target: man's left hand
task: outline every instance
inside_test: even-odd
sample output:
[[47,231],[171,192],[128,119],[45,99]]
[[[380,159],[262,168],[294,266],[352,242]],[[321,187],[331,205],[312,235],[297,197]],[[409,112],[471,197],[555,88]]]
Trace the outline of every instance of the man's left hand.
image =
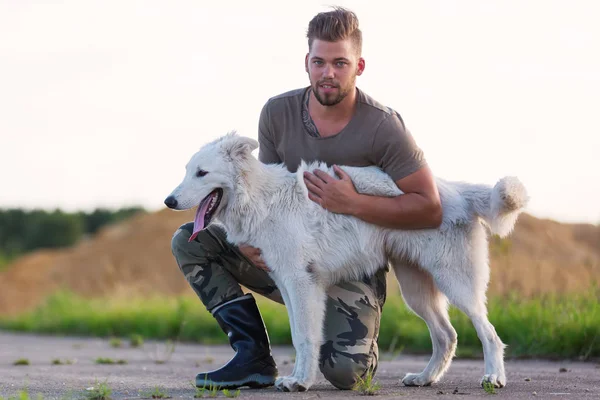
[[331,176],[325,172],[316,169],[313,174],[309,172],[304,172],[304,181],[307,186],[309,193],[309,198],[331,212],[343,214],[352,214],[355,208],[356,201],[359,195],[355,188],[349,175],[345,173],[342,169],[335,165],[332,167],[339,179]]

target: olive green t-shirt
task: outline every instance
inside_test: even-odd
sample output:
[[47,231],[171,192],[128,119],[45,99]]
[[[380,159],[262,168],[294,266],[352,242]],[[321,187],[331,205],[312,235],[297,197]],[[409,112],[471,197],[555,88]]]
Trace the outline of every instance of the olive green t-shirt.
[[259,121],[259,160],[265,164],[276,163],[283,163],[290,172],[295,172],[303,159],[306,162],[321,161],[330,166],[334,164],[352,166],[378,166],[395,181],[404,178],[427,164],[423,154],[397,112],[380,104],[357,88],[358,100],[354,115],[346,126],[338,133],[332,136],[320,137],[314,130],[304,103],[310,87],[287,92],[269,99],[262,109]]

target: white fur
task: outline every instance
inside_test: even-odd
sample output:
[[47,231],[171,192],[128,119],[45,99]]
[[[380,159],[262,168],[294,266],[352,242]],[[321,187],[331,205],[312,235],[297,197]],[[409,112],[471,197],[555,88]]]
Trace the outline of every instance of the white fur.
[[[481,380],[502,388],[506,382],[503,358],[504,345],[487,317],[486,294],[489,279],[488,248],[486,226],[499,235],[508,235],[528,200],[524,186],[515,178],[503,178],[495,187],[436,179],[443,208],[443,222],[438,229],[396,230],[380,227],[346,215],[331,213],[310,200],[303,178],[303,171],[321,169],[334,176],[334,172],[323,163],[301,164],[296,173],[291,173],[282,165],[264,165],[250,154],[259,145],[256,141],[231,133],[202,147],[188,163],[186,176],[172,194],[178,202],[178,209],[188,209],[195,206],[215,188],[223,188],[224,195],[214,217],[225,229],[232,244],[245,243],[261,249],[263,258],[271,271],[270,275],[280,290],[288,310],[293,342],[297,355],[293,375],[276,380],[276,388],[288,391],[307,390],[316,380],[327,289],[338,282],[359,280],[365,273],[371,275],[387,262],[393,265],[406,304],[426,322],[432,339],[433,350],[431,359],[423,372],[406,375],[403,380],[404,385],[428,385],[439,380],[450,365],[456,348],[457,335],[448,317],[448,301],[466,313],[471,320],[482,343],[485,360],[485,374]],[[402,193],[390,177],[375,167],[342,167],[350,176],[358,192],[381,196],[398,196]],[[198,168],[208,171],[207,175],[199,178],[194,175]]]

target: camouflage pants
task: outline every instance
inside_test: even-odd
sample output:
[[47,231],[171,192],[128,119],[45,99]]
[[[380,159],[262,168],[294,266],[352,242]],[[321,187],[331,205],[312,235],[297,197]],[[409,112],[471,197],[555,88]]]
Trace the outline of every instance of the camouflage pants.
[[[373,278],[365,278],[361,281],[341,284],[330,289],[328,295],[324,328],[325,338],[321,349],[320,364],[321,371],[327,380],[340,389],[350,389],[356,381],[357,376],[364,377],[367,372],[375,373],[378,361],[378,348],[377,343],[381,311],[385,301],[387,268],[382,268]],[[187,281],[209,311],[221,304],[244,295],[240,284],[251,290],[283,305],[280,292],[266,272],[257,268],[234,246],[227,242],[225,233],[220,227],[213,225],[199,233],[195,241],[187,242],[193,230],[193,222],[181,226],[175,233],[172,240],[172,252]]]

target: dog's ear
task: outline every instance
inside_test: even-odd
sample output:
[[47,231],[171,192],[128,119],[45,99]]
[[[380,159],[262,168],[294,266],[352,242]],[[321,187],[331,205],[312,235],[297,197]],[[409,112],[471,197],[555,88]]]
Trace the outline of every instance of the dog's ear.
[[242,136],[232,135],[228,141],[226,148],[226,152],[228,153],[230,157],[234,159],[239,158],[246,158],[254,150],[259,146],[258,142],[254,139]]

